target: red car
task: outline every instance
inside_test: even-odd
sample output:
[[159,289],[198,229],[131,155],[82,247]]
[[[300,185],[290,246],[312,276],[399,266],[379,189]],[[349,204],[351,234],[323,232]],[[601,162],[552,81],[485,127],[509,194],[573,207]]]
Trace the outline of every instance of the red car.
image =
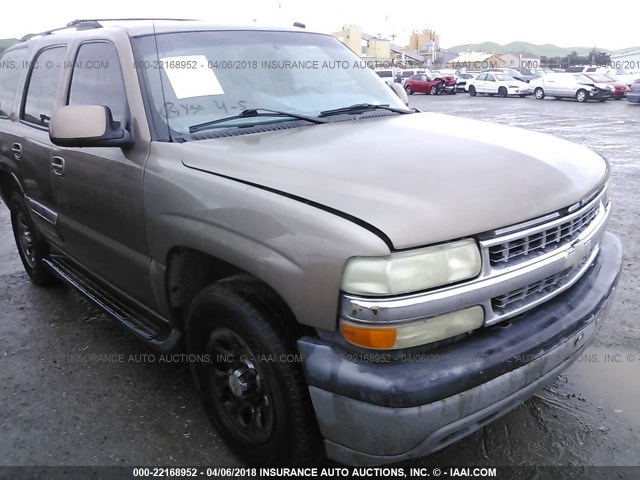
[[456,82],[455,77],[451,76],[433,77],[423,73],[421,74],[414,75],[405,80],[404,87],[408,95],[412,95],[414,93],[422,93],[434,95],[445,93],[455,94],[456,86]]
[[583,75],[589,78],[595,82],[608,84],[615,88],[611,98],[618,100],[624,98],[629,89],[625,83],[616,80],[608,76],[603,74],[589,73],[583,73]]

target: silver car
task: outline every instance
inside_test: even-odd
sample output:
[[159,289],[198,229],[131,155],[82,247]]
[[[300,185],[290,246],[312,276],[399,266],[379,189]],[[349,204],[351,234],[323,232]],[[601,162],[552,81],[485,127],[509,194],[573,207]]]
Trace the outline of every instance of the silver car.
[[589,100],[596,100],[600,102],[604,102],[613,95],[613,89],[609,84],[595,82],[581,73],[550,73],[540,78],[531,80],[528,85],[533,89],[535,98],[541,100],[547,97],[553,97],[557,100],[564,98],[574,98],[579,102],[585,102]]

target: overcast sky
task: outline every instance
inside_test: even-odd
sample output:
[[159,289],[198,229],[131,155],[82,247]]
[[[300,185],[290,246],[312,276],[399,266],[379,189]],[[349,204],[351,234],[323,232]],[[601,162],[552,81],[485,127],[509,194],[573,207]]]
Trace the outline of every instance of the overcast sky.
[[494,41],[502,44],[518,40],[539,44],[550,43],[564,47],[575,46],[598,47],[612,49],[640,46],[640,2],[633,0],[620,3],[567,0],[506,1],[430,0],[399,1],[351,0],[220,0],[150,1],[120,0],[21,0],[9,2],[5,1],[2,11],[0,38],[19,37],[24,34],[56,27],[76,18],[113,17],[184,17],[201,19],[223,24],[257,22],[261,24],[289,25],[294,21],[305,22],[308,28],[329,33],[340,30],[347,24],[359,24],[368,34],[397,35],[396,43],[404,45],[412,30],[433,29],[440,35],[443,47],[487,41]]

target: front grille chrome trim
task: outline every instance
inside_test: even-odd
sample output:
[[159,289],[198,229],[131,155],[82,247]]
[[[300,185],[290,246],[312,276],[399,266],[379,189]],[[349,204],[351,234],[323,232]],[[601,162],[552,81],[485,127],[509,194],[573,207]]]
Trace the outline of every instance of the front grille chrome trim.
[[[558,295],[577,282],[593,263],[599,251],[599,246],[608,224],[611,208],[610,204],[601,205],[591,223],[574,239],[553,250],[514,265],[503,268],[487,268],[488,260],[488,250],[484,241],[480,242],[483,261],[483,270],[479,277],[460,284],[420,293],[401,296],[379,298],[361,297],[344,293],[341,295],[339,313],[342,319],[358,322],[382,325],[389,324],[398,324],[428,318],[475,305],[483,306],[485,313],[485,326],[489,326],[516,316]],[[494,310],[492,302],[493,299],[561,273],[566,270],[579,266],[585,262],[566,283],[531,302],[504,311]],[[604,190],[597,198],[575,213],[542,225],[513,234],[519,236],[525,235],[533,231],[541,231],[580,215],[604,198]],[[505,236],[486,241],[490,244],[497,244],[504,241]]]

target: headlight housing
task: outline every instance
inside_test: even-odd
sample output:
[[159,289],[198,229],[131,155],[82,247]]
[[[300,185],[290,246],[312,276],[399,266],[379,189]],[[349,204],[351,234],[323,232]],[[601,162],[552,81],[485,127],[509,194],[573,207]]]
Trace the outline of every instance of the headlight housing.
[[371,296],[383,296],[403,294],[449,284],[459,281],[476,277],[481,271],[481,258],[479,248],[472,238],[411,251],[393,253],[386,257],[354,257],[347,262],[342,281],[342,291],[352,294]]
[[365,324],[341,319],[340,326],[343,337],[350,343],[362,347],[379,350],[387,350],[407,348],[434,342],[466,333],[480,328],[484,322],[484,309],[478,305],[441,315],[410,322],[404,324],[388,325]]

